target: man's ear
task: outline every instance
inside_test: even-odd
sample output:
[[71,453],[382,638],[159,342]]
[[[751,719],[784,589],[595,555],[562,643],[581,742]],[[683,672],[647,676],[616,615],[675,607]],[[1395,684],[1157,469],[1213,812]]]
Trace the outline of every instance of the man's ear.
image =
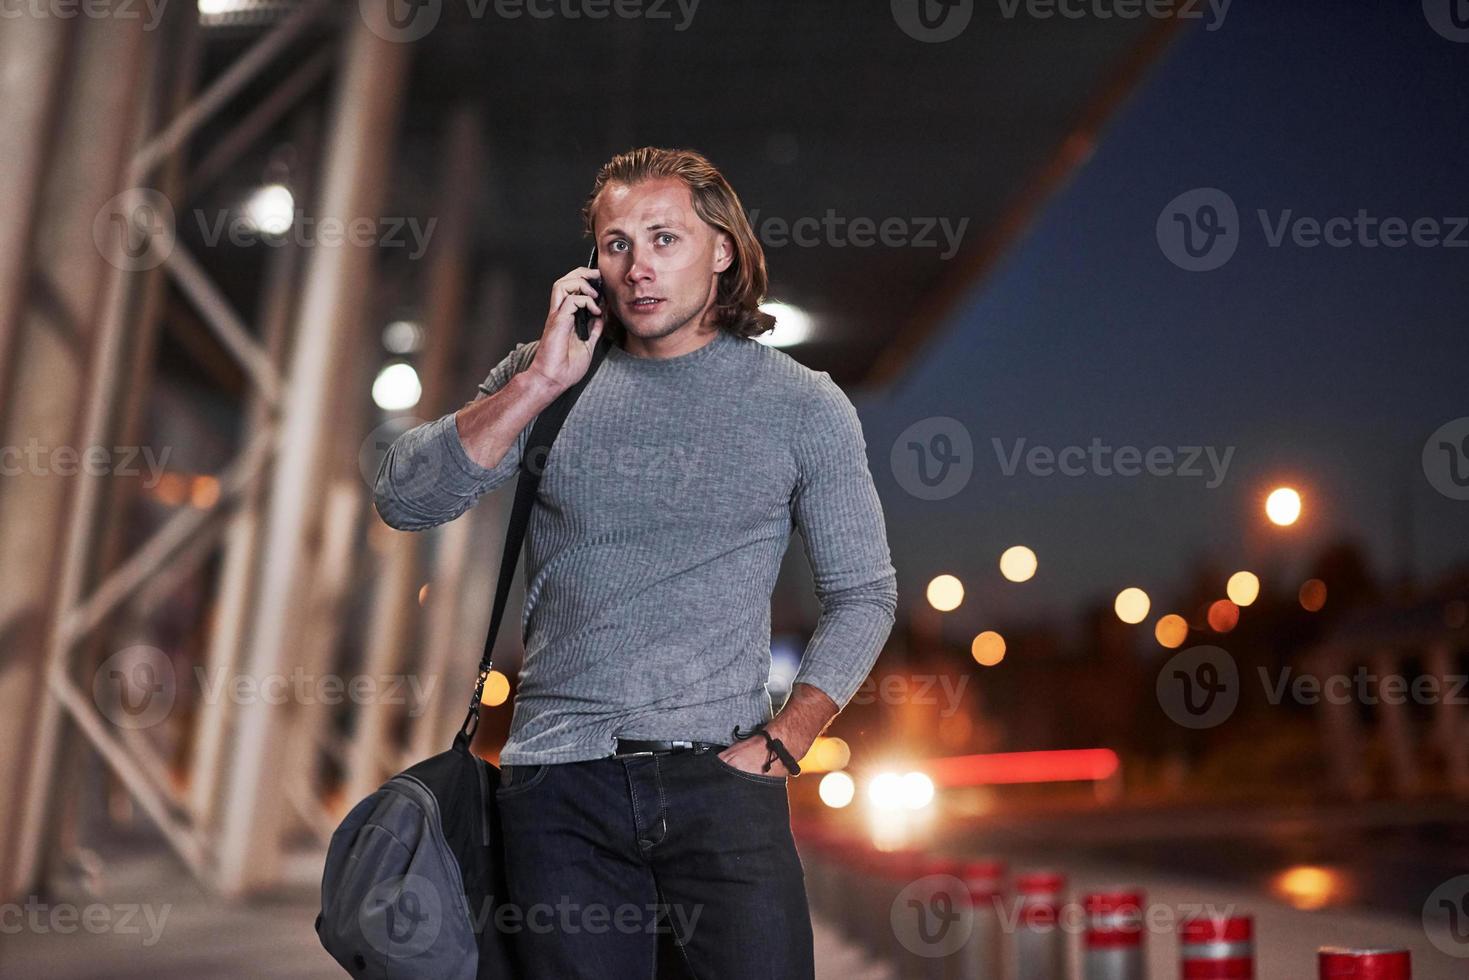
[[732,264],[735,257],[734,245],[731,237],[726,233],[721,231],[717,233],[714,272],[723,274]]

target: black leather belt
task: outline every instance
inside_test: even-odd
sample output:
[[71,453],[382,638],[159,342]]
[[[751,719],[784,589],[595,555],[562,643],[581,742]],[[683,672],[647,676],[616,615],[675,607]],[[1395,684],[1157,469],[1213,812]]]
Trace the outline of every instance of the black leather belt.
[[665,754],[693,750],[698,751],[717,750],[725,748],[725,744],[691,740],[656,740],[615,738],[616,745],[614,757]]

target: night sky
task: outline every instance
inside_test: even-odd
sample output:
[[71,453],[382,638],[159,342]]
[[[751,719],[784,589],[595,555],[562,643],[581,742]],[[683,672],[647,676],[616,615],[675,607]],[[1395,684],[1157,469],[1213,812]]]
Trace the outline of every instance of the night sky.
[[[1469,414],[1469,228],[1459,231],[1460,247],[1270,247],[1256,211],[1326,219],[1337,216],[1442,220],[1469,215],[1469,47],[1431,30],[1419,4],[1241,3],[1217,31],[1188,28],[1104,130],[1096,151],[915,361],[908,376],[890,391],[857,397],[905,604],[921,602],[925,582],[940,571],[958,574],[969,590],[956,620],[975,630],[1023,619],[1064,618],[1130,584],[1146,588],[1154,598],[1153,621],[1200,557],[1230,571],[1272,557],[1301,566],[1326,542],[1354,536],[1367,548],[1374,573],[1386,579],[1402,573],[1408,540],[1411,569],[1423,581],[1469,559],[1469,503],[1439,494],[1424,476],[1420,454],[1435,428]],[[1094,436],[1110,445],[1235,447],[1223,484],[1211,490],[1208,477],[1004,476],[991,442],[1087,446]],[[962,422],[974,442],[974,474],[961,493],[941,501],[916,500],[895,481],[887,460],[898,433],[921,418],[948,415]],[[1239,208],[1238,250],[1222,268],[1187,272],[1164,256],[1154,229],[1168,201],[1198,186],[1222,189]],[[1267,529],[1260,509],[1265,489],[1290,482],[1304,493],[1304,520],[1289,532]],[[1002,549],[1024,543],[1039,554],[1039,573],[1025,585],[1006,583],[995,566]],[[1300,579],[1264,585],[1295,590]]]

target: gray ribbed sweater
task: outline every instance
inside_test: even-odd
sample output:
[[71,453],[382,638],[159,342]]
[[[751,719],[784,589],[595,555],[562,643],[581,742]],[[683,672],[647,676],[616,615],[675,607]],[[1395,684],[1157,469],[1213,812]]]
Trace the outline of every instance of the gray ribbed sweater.
[[[770,720],[770,598],[793,527],[800,529],[822,611],[794,681],[816,686],[844,708],[871,669],[895,619],[896,579],[857,413],[828,373],[811,371],[780,350],[722,331],[702,348],[669,359],[639,358],[614,345],[565,422],[547,462],[525,541],[527,585],[521,625],[525,652],[503,764],[576,762],[613,754],[613,736],[731,741],[731,729]],[[391,446],[377,475],[374,501],[385,523],[415,531],[455,519],[487,492],[515,477],[530,425],[496,467],[486,470],[467,456],[451,413],[402,434]],[[478,388],[492,394],[529,365],[539,341],[518,344]]]

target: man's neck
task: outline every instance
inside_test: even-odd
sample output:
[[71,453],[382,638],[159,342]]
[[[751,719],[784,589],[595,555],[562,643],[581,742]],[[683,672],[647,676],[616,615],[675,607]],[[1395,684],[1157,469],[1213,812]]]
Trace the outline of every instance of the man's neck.
[[714,340],[720,328],[704,325],[699,327],[684,327],[666,336],[648,339],[640,338],[625,329],[622,347],[624,352],[633,357],[652,359],[665,359],[675,357],[695,351]]

